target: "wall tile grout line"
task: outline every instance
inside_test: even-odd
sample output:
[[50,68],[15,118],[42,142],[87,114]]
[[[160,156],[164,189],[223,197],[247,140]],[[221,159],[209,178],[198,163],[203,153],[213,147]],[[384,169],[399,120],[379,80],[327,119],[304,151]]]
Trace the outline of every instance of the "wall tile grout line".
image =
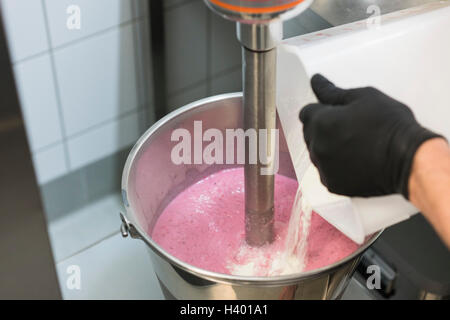
[[242,67],[241,63],[240,63],[236,65],[225,69],[225,70],[219,72],[213,75],[213,77],[214,79],[226,76],[234,72],[242,69]]
[[99,128],[103,126],[111,123],[118,120],[121,120],[126,117],[132,115],[141,111],[145,108],[145,104],[131,110],[129,110],[120,114],[119,115],[101,122],[82,130],[69,136],[68,135],[68,140],[75,138],[76,138]]
[[[196,88],[200,86],[205,84],[206,81],[208,81],[208,78],[205,78],[194,83],[174,91],[169,95],[174,96],[180,95],[188,91]],[[242,67],[240,66],[242,65],[238,64],[236,65],[228,68],[224,70],[214,74],[212,74],[210,79],[212,80],[231,74],[231,73],[236,71]]]
[[44,56],[47,54],[49,54],[49,50],[46,49],[46,50],[26,56],[26,57],[14,61],[13,60],[11,64],[14,66],[36,59]]
[[176,96],[184,93],[188,91],[196,88],[200,86],[200,85],[204,85],[206,83],[208,78],[207,77],[205,78],[200,80],[186,86],[182,88],[175,90],[171,93],[168,94],[168,96]]
[[80,249],[66,257],[65,257],[58,261],[56,261],[56,264],[62,263],[79,254],[94,247],[102,242],[107,240],[121,233],[120,232],[119,230],[118,230],[105,236],[100,239],[97,240],[89,245],[85,247]]
[[50,29],[46,4],[44,0],[41,0],[41,2],[44,18],[44,22],[48,40],[49,52],[50,59],[51,65],[51,69],[54,82],[55,89],[55,93],[58,106],[58,115],[59,117],[62,136],[62,139],[65,157],[66,167],[69,172],[71,168],[67,143],[67,131],[65,127],[64,117],[62,107],[60,89],[56,72],[56,65],[54,57]]
[[[115,121],[120,120],[126,117],[135,113],[137,113],[144,110],[145,106],[145,104],[141,104],[143,105],[137,107],[137,108],[124,112],[112,118],[110,118],[106,120],[84,129],[71,135],[67,135],[67,140],[72,140],[70,139],[76,138],[89,132],[97,129],[103,126],[111,123]],[[64,143],[62,142],[64,141],[60,140],[39,148],[35,150],[33,150],[33,154],[35,154],[46,151],[58,145]]]
[[140,21],[144,19],[144,17],[137,17],[113,26],[104,29],[90,34],[85,36],[78,39],[73,40],[67,43],[62,44],[54,47],[52,51],[58,51],[79,43],[96,37],[121,28],[135,23]]
[[63,141],[61,140],[54,142],[50,144],[43,146],[32,151],[32,154],[35,155],[39,153],[47,151],[63,143]]
[[[28,56],[15,61],[12,61],[12,65],[18,65],[18,64],[32,60],[35,58],[38,58],[51,53],[51,51],[55,52],[61,50],[89,39],[109,32],[129,25],[138,22],[145,19],[144,15],[124,22],[87,35],[71,41],[54,47]],[[44,12],[45,18],[47,20],[47,12]],[[52,40],[48,39],[48,43]],[[43,2],[46,0],[40,0]],[[46,30],[47,33],[50,32]],[[47,22],[46,20],[46,26]]]
[[170,5],[165,5],[164,8],[166,10],[171,10],[182,6],[189,3],[193,2],[195,0],[184,0],[186,1],[181,1],[177,3]]

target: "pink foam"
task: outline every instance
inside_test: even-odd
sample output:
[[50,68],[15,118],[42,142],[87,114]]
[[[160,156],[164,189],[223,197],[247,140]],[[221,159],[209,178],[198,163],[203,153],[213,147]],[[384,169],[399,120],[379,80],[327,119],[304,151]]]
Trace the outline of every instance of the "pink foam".
[[[244,177],[242,168],[226,170],[216,173],[193,185],[177,196],[166,208],[159,218],[152,232],[152,238],[164,249],[174,256],[190,264],[204,269],[221,273],[230,273],[227,267],[230,261],[236,262],[236,256],[245,239],[244,220],[245,215],[244,206]],[[319,216],[313,212],[308,242],[306,270],[316,269],[336,262],[349,255],[357,249],[358,245],[345,236]],[[283,176],[277,175],[275,179],[275,224],[276,240],[270,247],[265,249],[269,258],[272,251],[279,250],[283,248],[291,210],[297,189],[297,181]]]

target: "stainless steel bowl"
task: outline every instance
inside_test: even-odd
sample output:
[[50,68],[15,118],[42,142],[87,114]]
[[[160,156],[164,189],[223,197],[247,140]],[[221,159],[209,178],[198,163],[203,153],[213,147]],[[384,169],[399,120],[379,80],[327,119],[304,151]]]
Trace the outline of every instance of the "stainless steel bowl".
[[[193,132],[193,121],[202,120],[203,130],[214,128],[221,130],[243,128],[242,114],[241,93],[234,93],[207,98],[190,104],[171,113],[152,126],[138,141],[130,153],[123,172],[122,183],[122,191],[126,214],[122,216],[122,233],[144,241],[147,245],[157,277],[167,298],[189,299],[337,299],[345,288],[363,252],[375,241],[379,233],[367,239],[364,245],[351,255],[333,265],[307,272],[275,277],[254,277],[227,275],[204,270],[184,262],[171,255],[152,240],[150,234],[159,216],[168,203],[178,194],[192,184],[216,171],[231,167],[231,165],[175,165],[171,160],[171,149],[177,143],[171,141],[172,130],[179,128],[184,128]],[[279,174],[291,177],[295,177],[284,136],[280,129],[280,145]]]

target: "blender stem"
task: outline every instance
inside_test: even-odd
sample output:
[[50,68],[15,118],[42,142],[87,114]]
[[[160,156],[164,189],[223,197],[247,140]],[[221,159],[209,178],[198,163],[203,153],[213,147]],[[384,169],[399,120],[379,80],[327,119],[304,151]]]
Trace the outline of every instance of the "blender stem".
[[[238,23],[238,37],[243,47],[243,86],[244,126],[245,130],[255,130],[256,134],[255,139],[252,143],[256,143],[255,149],[250,147],[250,138],[246,139],[245,148],[246,159],[244,168],[245,174],[245,226],[247,243],[252,246],[260,246],[273,241],[274,202],[274,162],[275,142],[271,131],[276,129],[276,46],[282,36],[282,25],[280,21],[274,21],[267,24],[244,24]],[[249,154],[253,150],[257,150],[256,163],[251,163]],[[271,174],[263,174],[262,168]],[[263,164],[261,157],[265,154]]]

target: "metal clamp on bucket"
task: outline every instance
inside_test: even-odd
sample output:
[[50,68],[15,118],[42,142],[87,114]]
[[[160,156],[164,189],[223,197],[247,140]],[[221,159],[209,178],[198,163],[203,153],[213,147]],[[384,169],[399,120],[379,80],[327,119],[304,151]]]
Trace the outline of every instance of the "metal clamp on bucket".
[[125,238],[129,236],[129,235],[134,239],[142,239],[141,235],[140,234],[137,230],[132,223],[130,223],[128,219],[120,212],[120,216],[122,223],[120,229],[123,238],[124,237]]

